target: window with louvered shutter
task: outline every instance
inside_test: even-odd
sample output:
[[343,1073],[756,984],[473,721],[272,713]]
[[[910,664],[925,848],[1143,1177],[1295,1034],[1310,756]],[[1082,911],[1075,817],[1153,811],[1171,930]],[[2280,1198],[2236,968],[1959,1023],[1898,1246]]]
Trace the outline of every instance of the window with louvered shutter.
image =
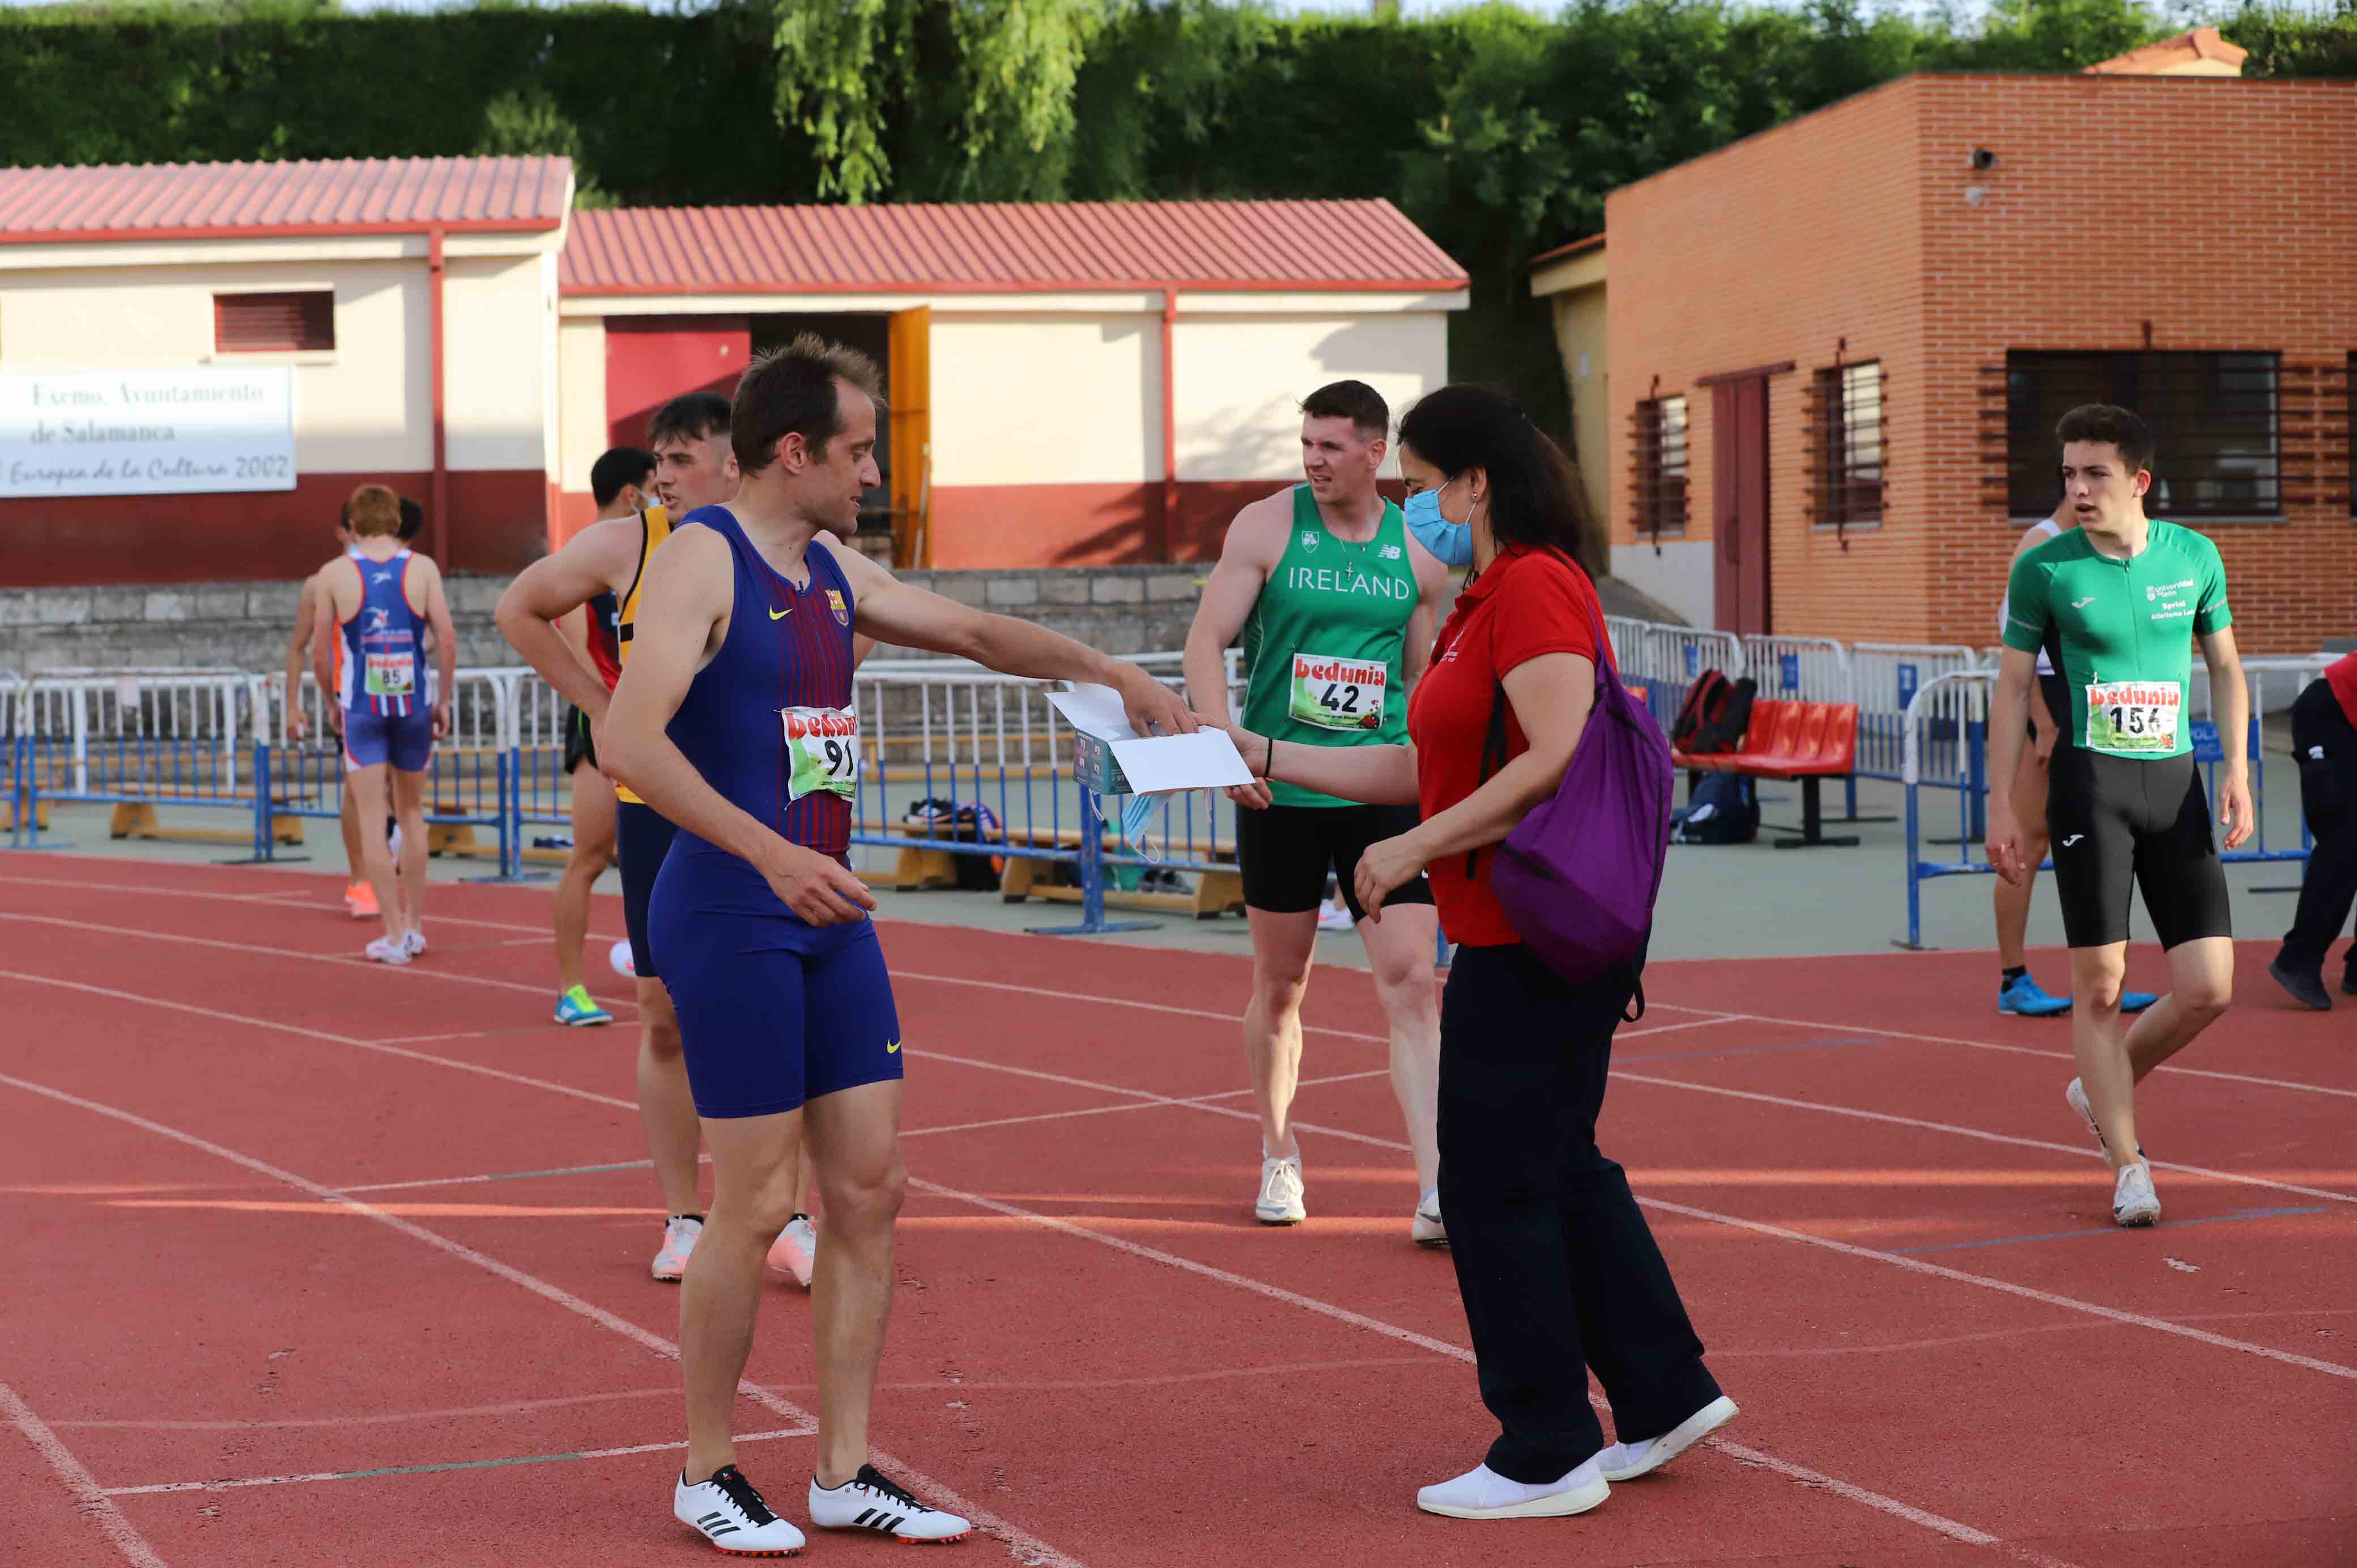
[[1687,519],[1687,406],[1684,395],[1644,399],[1636,405],[1631,474],[1631,500],[1636,532],[1657,544],[1663,537],[1683,537]]
[[335,347],[333,292],[327,290],[224,294],[214,295],[216,352],[246,353],[332,350]]
[[1805,397],[1809,444],[1810,512],[1813,522],[1844,531],[1852,526],[1878,526],[1883,520],[1884,485],[1884,378],[1878,360],[1816,370]]
[[2170,520],[2271,518],[2285,514],[2281,356],[2270,351],[2007,351],[2008,510],[2015,518],[2045,516],[2054,508],[2059,489],[2055,424],[2071,407],[2104,403],[2133,409],[2152,427],[2158,443],[2154,488],[2145,505],[2151,515]]

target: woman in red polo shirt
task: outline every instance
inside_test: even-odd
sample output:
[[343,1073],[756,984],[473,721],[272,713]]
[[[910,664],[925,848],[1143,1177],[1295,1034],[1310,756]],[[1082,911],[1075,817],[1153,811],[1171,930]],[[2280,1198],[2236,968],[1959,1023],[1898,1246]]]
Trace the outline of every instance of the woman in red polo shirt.
[[[1473,386],[1448,386],[1419,402],[1401,422],[1399,452],[1416,536],[1446,562],[1474,567],[1409,703],[1410,746],[1320,749],[1235,730],[1231,735],[1255,772],[1357,800],[1418,803],[1422,824],[1362,854],[1355,890],[1373,919],[1391,890],[1427,874],[1445,932],[1459,947],[1443,996],[1439,1118],[1440,1197],[1476,1355],[1481,1398],[1503,1428],[1481,1466],[1418,1493],[1419,1508],[1458,1518],[1577,1514],[1604,1500],[1609,1483],[1654,1469],[1737,1413],[1703,1363],[1703,1348],[1623,1173],[1594,1143],[1614,1032],[1636,990],[1635,966],[1577,986],[1561,981],[1523,941],[1488,886],[1491,854],[1533,808],[1555,795],[1593,703],[1602,621],[1593,585],[1569,555],[1583,515],[1577,478],[1568,460],[1505,396]],[[1619,1442],[1608,1447],[1586,1391],[1591,1367],[1610,1400]],[[1506,703],[1504,762],[1484,768],[1499,696]]]

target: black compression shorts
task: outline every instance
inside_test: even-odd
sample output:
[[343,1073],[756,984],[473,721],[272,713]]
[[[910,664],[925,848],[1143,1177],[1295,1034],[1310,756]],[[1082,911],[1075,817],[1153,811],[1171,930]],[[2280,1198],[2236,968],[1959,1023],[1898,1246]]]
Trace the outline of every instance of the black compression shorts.
[[567,779],[585,763],[594,768],[597,765],[593,735],[586,716],[577,708],[566,707],[565,730],[565,741],[563,773]]
[[648,908],[652,890],[677,829],[651,807],[637,801],[620,800],[617,802],[617,833],[626,927],[638,978],[660,978],[649,935]]
[[2068,944],[2074,949],[2098,947],[2128,940],[2131,883],[2140,888],[2148,917],[2164,950],[2195,939],[2232,936],[2228,894],[2201,778],[2190,754],[2159,759],[2116,757],[2066,745],[2056,749],[2050,768],[2048,813],[2050,849]]
[[[1323,901],[1329,871],[1338,879],[1344,899],[1354,918],[1365,917],[1353,887],[1359,858],[1369,845],[1412,831],[1421,820],[1415,807],[1408,805],[1354,805],[1329,807],[1275,805],[1264,810],[1237,809],[1237,848],[1245,905],[1274,914],[1314,911]],[[1385,906],[1433,903],[1428,881],[1420,875],[1388,894]]]

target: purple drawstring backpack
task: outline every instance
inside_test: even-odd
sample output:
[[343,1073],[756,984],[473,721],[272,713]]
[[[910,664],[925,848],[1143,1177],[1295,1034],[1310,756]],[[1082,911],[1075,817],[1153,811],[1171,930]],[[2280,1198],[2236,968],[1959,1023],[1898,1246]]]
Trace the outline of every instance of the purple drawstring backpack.
[[[1609,644],[1598,620],[1597,697],[1556,793],[1533,810],[1494,852],[1490,886],[1517,933],[1555,974],[1571,984],[1583,983],[1623,964],[1634,968],[1646,941],[1666,860],[1674,773],[1668,745],[1651,712],[1626,691],[1604,650]],[[1482,779],[1505,762],[1507,699],[1501,682],[1496,685]],[[1644,1011],[1641,983],[1635,991],[1632,1020]],[[1467,858],[1470,876],[1478,850]]]

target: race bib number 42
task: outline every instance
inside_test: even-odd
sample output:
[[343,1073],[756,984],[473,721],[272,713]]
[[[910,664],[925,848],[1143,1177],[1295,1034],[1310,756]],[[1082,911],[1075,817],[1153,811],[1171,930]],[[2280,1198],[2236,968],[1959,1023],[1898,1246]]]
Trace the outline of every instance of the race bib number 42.
[[2182,692],[2178,684],[2121,682],[2094,683],[2086,686],[2087,723],[2084,745],[2092,751],[2127,756],[2169,756],[2178,749]]
[[1288,716],[1297,723],[1336,731],[1376,730],[1382,725],[1387,678],[1385,661],[1341,659],[1302,653],[1294,656]]
[[405,697],[413,693],[414,671],[412,655],[405,652],[397,654],[367,654],[365,665],[364,689],[368,695],[379,697]]
[[827,791],[847,800],[856,795],[859,770],[859,734],[856,710],[804,707],[780,710],[789,768],[789,797],[795,801],[814,791]]

